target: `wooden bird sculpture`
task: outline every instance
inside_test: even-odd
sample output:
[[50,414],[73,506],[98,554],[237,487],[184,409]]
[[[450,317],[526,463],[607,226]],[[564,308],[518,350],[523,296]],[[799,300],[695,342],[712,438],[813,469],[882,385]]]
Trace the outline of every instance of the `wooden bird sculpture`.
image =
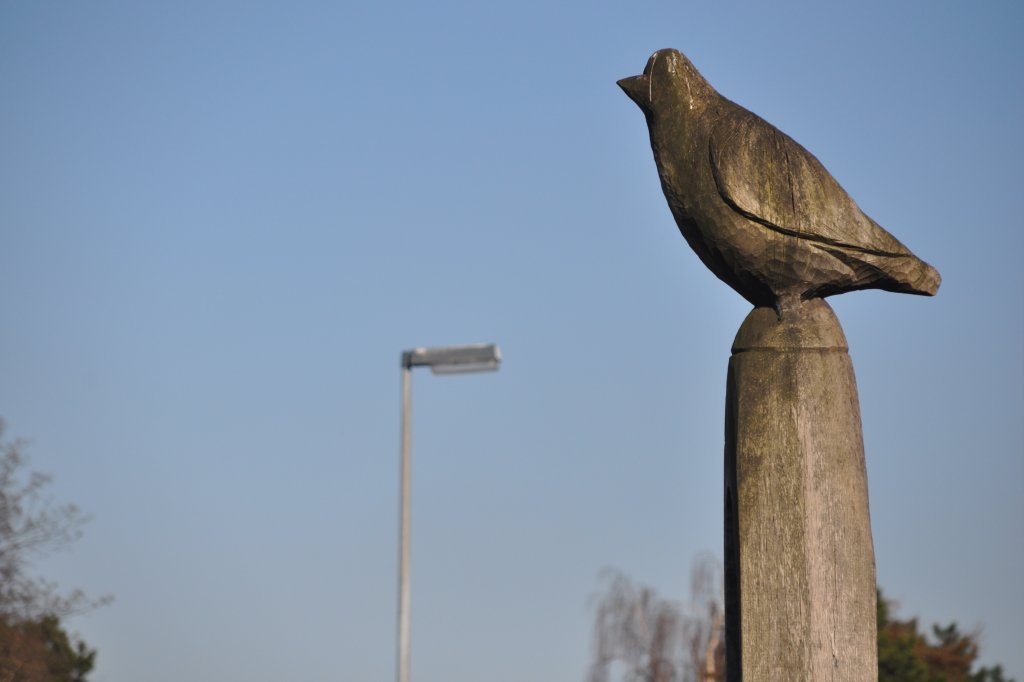
[[941,282],[940,274],[867,216],[814,156],[788,136],[754,114],[720,95],[679,51],[667,48],[651,55],[643,74],[618,81],[618,85],[644,112],[664,194],[682,235],[708,268],[755,306],[773,306],[780,312],[805,300],[867,288],[934,296]]

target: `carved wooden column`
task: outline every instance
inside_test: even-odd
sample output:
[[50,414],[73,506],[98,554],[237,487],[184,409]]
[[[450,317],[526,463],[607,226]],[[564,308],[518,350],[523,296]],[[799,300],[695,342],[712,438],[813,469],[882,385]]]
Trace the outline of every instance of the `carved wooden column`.
[[727,387],[725,467],[726,633],[728,681],[733,682],[872,682],[877,681],[875,569],[859,406],[854,374],[843,331],[829,305],[819,298],[785,311],[781,321],[774,308],[756,307],[742,324],[734,342]]

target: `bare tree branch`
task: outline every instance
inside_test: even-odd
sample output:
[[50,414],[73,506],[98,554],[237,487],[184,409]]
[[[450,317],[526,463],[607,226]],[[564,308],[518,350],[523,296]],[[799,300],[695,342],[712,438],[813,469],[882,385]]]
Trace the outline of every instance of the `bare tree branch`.
[[597,600],[594,631],[594,659],[587,676],[587,682],[608,682],[611,668],[621,666],[623,682],[706,682],[724,680],[724,657],[722,591],[722,572],[720,564],[712,556],[702,556],[695,561],[692,573],[690,602],[684,606],[661,598],[650,588],[635,585],[621,573],[607,570],[602,575],[608,584]]
[[23,476],[22,469],[28,462],[23,452],[27,442],[19,439],[8,442],[2,441],[6,424],[0,418],[0,616],[16,620],[34,619],[46,614],[61,617],[91,609],[110,601],[110,596],[90,601],[80,589],[61,595],[53,583],[31,575],[29,570],[33,560],[66,548],[82,536],[82,528],[90,519],[73,504],[58,505],[43,493],[52,480],[49,475],[35,472]]

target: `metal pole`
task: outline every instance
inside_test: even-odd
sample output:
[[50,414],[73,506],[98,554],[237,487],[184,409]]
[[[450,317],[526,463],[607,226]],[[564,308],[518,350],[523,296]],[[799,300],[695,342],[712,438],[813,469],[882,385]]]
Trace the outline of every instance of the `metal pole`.
[[409,682],[410,597],[410,513],[411,439],[411,367],[403,361],[401,448],[401,472],[399,592],[397,671],[397,682]]

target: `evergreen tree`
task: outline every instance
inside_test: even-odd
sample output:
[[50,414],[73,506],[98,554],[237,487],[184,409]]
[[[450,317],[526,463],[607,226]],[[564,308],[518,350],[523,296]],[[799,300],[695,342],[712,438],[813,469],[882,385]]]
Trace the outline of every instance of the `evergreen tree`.
[[961,633],[955,622],[945,626],[933,625],[931,639],[921,632],[916,618],[903,621],[895,619],[892,615],[893,604],[879,590],[877,604],[879,682],[1015,682],[1004,677],[1001,666],[983,667],[976,671],[971,670],[979,654],[978,633]]
[[69,637],[56,616],[48,615],[35,620],[22,620],[11,622],[6,619],[0,619],[0,679],[4,682],[86,682],[86,676],[94,667],[96,651],[87,647],[84,642]]

